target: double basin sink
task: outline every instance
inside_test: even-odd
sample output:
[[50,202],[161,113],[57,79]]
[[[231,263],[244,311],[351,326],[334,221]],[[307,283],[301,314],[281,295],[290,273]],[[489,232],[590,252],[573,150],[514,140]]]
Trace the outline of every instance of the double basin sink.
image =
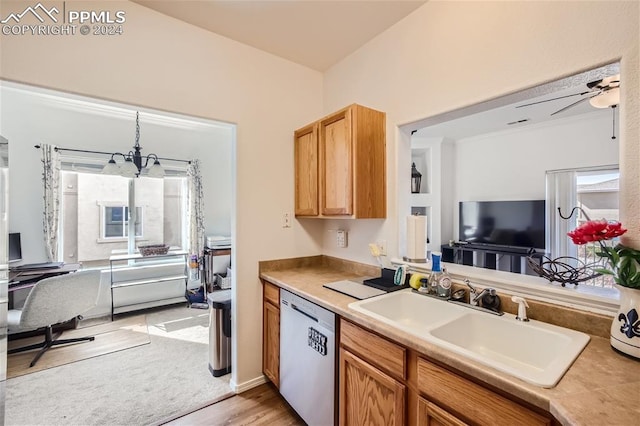
[[506,313],[500,317],[413,292],[408,289],[351,303],[349,307],[384,323],[400,329],[434,344],[532,384],[546,388],[554,387],[581,352],[589,341],[590,337],[586,334],[569,329],[533,320],[526,322],[516,320],[514,315]]

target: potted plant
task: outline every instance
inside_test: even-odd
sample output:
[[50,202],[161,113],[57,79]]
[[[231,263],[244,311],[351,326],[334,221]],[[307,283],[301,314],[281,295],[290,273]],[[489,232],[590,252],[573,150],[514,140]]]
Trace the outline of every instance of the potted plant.
[[613,246],[607,245],[603,242],[619,237],[628,230],[622,228],[622,223],[615,221],[604,220],[589,220],[567,234],[575,244],[580,245],[597,242],[599,247],[595,254],[605,259],[605,267],[595,269],[596,272],[613,276],[616,288],[620,291],[620,307],[617,314],[612,323],[610,341],[613,349],[640,360],[640,251],[620,244]]

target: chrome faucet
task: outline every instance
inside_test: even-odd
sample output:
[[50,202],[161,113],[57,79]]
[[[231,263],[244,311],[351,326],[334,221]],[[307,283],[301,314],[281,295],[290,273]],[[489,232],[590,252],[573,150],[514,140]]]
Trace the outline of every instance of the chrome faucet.
[[493,288],[484,288],[481,292],[474,297],[473,302],[469,302],[477,307],[479,304],[479,300],[486,294],[488,294],[495,297],[497,293],[495,289]]
[[470,280],[467,278],[463,281],[469,289],[469,304],[474,306],[478,306],[478,302],[476,297],[477,295],[477,290],[470,284]]
[[[473,286],[471,284],[469,279],[462,280],[469,290],[469,303],[465,303],[464,301],[457,299],[452,299],[448,302],[456,303],[473,309],[500,316],[504,314],[500,309],[500,300],[495,289],[493,288],[485,288],[478,293],[478,290]],[[479,302],[485,295],[492,296],[485,301],[487,306],[481,306]],[[459,290],[455,293],[462,291],[463,290]]]

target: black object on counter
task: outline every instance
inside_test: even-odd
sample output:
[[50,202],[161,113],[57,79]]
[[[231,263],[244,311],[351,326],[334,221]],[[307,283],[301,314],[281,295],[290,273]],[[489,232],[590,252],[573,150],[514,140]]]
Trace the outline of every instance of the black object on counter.
[[406,275],[404,285],[395,285],[394,280],[395,270],[387,268],[383,268],[381,271],[381,277],[364,280],[363,284],[376,288],[383,291],[389,292],[396,291],[404,289],[409,288],[409,281],[410,277],[409,274]]

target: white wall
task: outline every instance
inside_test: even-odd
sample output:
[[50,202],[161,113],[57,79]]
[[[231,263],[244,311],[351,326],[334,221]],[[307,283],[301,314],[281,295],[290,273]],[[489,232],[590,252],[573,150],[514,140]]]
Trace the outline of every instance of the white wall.
[[[42,218],[42,192],[40,151],[34,148],[34,144],[47,143],[65,148],[127,153],[135,143],[135,108],[78,96],[66,97],[63,93],[50,90],[32,89],[23,85],[4,83],[0,88],[2,111],[0,118],[0,131],[10,142],[11,165],[10,170],[10,200],[9,227],[12,232],[21,232],[24,263],[42,262],[47,260],[43,243]],[[146,109],[141,109],[140,124],[140,143],[143,155],[154,153],[161,157],[183,159],[199,158],[202,163],[206,215],[205,226],[208,233],[230,234],[232,189],[231,151],[233,143],[233,130],[230,124],[200,120],[196,121],[170,114],[159,115]],[[95,156],[102,163],[109,157]],[[69,152],[61,152],[64,156],[75,155]],[[172,162],[164,162],[165,166],[171,167]]]
[[[240,388],[261,375],[261,348],[262,293],[258,275],[258,260],[320,254],[321,248],[314,238],[320,239],[321,224],[314,223],[303,226],[295,221],[292,228],[281,228],[282,213],[293,211],[293,130],[322,116],[322,74],[149,10],[135,3],[114,1],[66,2],[66,7],[89,10],[126,10],[125,33],[120,37],[58,36],[2,36],[0,48],[1,78],[142,106],[235,123],[237,127],[236,142],[232,155],[235,165],[232,228],[235,232],[232,264],[234,269],[232,384]],[[3,13],[10,7],[12,2],[3,2]],[[176,143],[175,149],[179,154],[181,146]],[[209,179],[204,185],[214,185]]]
[[545,199],[545,171],[552,170],[617,164],[619,160],[619,144],[611,139],[612,118],[610,110],[600,110],[591,113],[531,126],[462,139],[456,141],[456,176],[455,180],[456,201],[479,201],[533,199]]
[[[387,164],[388,220],[376,222],[355,222],[350,225],[352,242],[386,235],[390,254],[398,253],[397,244],[393,237],[399,230],[398,206],[402,196],[396,188],[408,186],[408,177],[398,177],[410,161],[408,137],[396,127],[427,117],[454,110],[620,60],[622,77],[620,119],[621,166],[623,170],[621,189],[621,215],[623,223],[629,226],[629,241],[640,247],[640,174],[639,82],[638,27],[639,15],[638,2],[439,2],[429,2],[329,70],[325,73],[324,106],[326,113],[354,102],[387,112]],[[351,245],[346,249],[337,249],[326,231],[323,252],[373,264],[366,245]],[[336,228],[336,221],[326,221],[327,230]]]

